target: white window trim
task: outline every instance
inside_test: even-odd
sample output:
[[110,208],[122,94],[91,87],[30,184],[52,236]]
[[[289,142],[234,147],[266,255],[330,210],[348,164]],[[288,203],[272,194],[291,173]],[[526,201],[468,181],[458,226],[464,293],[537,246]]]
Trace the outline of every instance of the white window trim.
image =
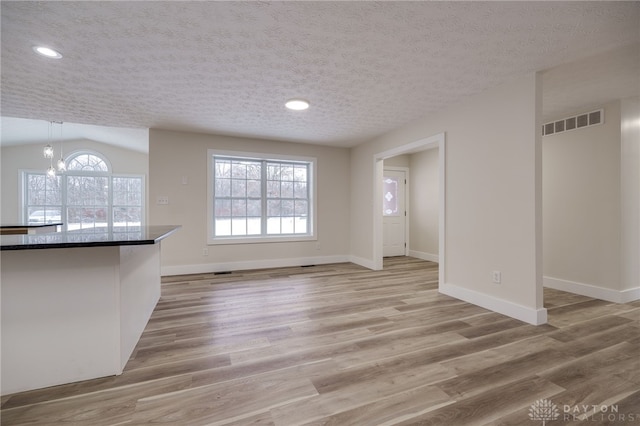
[[[207,154],[207,245],[249,244],[283,242],[290,242],[313,241],[317,240],[317,158],[311,157],[236,151],[235,151],[208,149]],[[256,237],[254,236],[214,237],[214,207],[213,184],[214,180],[213,169],[213,160],[214,156],[218,156],[239,157],[249,159],[281,161],[301,161],[310,163],[311,175],[312,182],[310,187],[309,201],[310,205],[309,209],[312,214],[310,222],[310,233],[305,235],[262,236]]]

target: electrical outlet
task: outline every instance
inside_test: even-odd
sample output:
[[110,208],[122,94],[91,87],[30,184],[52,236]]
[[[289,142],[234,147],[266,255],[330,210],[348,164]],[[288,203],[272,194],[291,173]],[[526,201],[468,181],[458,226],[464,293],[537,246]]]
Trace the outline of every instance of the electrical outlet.
[[209,251],[208,248],[203,248],[202,250],[202,254],[203,256],[207,256],[209,255]]
[[316,242],[316,250],[321,250],[321,246],[320,242]]
[[159,205],[168,205],[169,203],[169,197],[167,196],[159,196],[158,195],[156,204]]
[[492,275],[494,283],[499,284],[501,283],[501,272],[499,271],[493,271]]

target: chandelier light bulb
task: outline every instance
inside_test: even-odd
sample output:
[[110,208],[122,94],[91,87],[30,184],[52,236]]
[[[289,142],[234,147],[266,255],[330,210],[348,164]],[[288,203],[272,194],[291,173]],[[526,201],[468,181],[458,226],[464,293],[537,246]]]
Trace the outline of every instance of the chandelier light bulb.
[[54,167],[52,166],[50,166],[47,170],[47,175],[52,178],[56,176],[56,171]]
[[53,148],[50,144],[47,144],[44,148],[43,153],[44,157],[48,159],[54,158],[53,157],[53,153],[54,155]]
[[57,167],[59,172],[63,172],[66,171],[66,166],[65,161],[63,157],[62,157],[58,160],[57,165]]

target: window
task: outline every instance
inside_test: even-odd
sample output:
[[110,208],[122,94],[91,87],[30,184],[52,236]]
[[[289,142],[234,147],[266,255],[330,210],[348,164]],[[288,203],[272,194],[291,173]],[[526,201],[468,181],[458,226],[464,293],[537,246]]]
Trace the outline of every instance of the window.
[[262,154],[242,154],[209,150],[209,192],[210,196],[209,243],[221,243],[262,242],[271,240],[286,241],[310,239],[314,236],[313,207],[315,159],[286,157],[275,158]]
[[383,216],[400,216],[398,198],[398,193],[399,181],[397,177],[390,176],[386,176],[383,181]]
[[108,230],[113,227],[138,227],[143,224],[144,212],[144,177],[139,175],[121,175],[111,174],[109,162],[98,153],[84,151],[73,154],[67,159],[67,171],[54,177],[48,176],[45,171],[23,171],[22,176],[24,200],[23,205],[23,219],[30,224],[64,222],[63,229],[68,230],[84,229],[88,232]]

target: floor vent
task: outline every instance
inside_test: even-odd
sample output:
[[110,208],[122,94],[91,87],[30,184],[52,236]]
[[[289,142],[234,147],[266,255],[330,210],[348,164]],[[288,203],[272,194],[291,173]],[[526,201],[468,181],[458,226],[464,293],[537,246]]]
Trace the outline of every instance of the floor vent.
[[600,109],[591,112],[579,114],[575,116],[570,117],[552,122],[547,123],[542,126],[542,135],[546,136],[564,132],[602,124],[604,123],[604,109]]

